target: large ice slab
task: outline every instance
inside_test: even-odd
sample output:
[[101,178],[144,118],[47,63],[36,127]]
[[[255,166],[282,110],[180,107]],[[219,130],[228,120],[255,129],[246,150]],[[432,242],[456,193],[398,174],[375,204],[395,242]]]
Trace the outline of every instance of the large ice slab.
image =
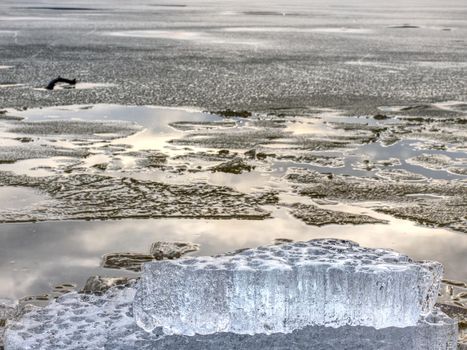
[[456,322],[437,310],[430,314],[421,318],[415,326],[399,328],[393,327],[378,329],[360,326],[347,326],[336,328],[320,326],[309,326],[288,334],[280,333],[271,334],[243,335],[232,333],[219,333],[208,335],[185,336],[181,335],[165,335],[159,327],[152,332],[145,332],[135,324],[132,311],[133,300],[136,290],[132,286],[124,288],[113,288],[102,295],[87,295],[74,292],[61,296],[58,300],[43,308],[35,308],[16,321],[9,321],[5,336],[5,350],[45,349],[50,350],[162,350],[170,349],[185,350],[232,350],[236,349],[249,350],[267,349],[272,350],[337,350],[348,349],[371,350],[456,350],[457,326]]
[[178,260],[153,262],[145,264],[134,302],[134,313],[137,324],[148,332],[161,326],[165,334],[193,335],[226,332],[241,334],[257,334],[288,333],[312,325],[332,327],[353,326],[364,326],[377,328],[415,326],[422,316],[427,315],[432,309],[437,295],[442,274],[442,265],[435,262],[415,262],[406,256],[390,250],[364,248],[353,242],[333,239],[323,239],[248,249],[240,252],[213,257],[182,258]]

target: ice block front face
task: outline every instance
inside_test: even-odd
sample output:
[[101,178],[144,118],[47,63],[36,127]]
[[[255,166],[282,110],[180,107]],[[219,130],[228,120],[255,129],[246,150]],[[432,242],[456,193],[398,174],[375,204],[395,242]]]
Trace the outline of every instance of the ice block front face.
[[145,264],[134,302],[134,314],[138,325],[148,331],[161,326],[166,334],[211,334],[217,332],[230,332],[244,334],[290,332],[311,325],[338,327],[346,325],[357,326],[368,326],[377,328],[414,326],[421,316],[430,312],[436,298],[443,267],[436,262],[414,262],[406,256],[388,250],[363,248],[354,242],[329,239],[325,239],[249,249],[238,253],[211,257],[188,258],[170,261],[161,261]]

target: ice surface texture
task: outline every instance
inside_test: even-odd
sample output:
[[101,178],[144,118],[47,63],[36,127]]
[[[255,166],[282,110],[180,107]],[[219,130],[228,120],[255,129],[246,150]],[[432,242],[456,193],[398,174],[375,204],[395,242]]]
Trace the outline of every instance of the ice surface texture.
[[150,333],[143,330],[135,324],[132,311],[133,299],[136,291],[132,286],[125,288],[114,287],[102,295],[90,295],[73,292],[60,297],[54,302],[44,308],[35,308],[17,321],[9,322],[5,337],[5,350],[43,349],[52,350],[162,350],[170,349],[185,350],[232,350],[236,349],[249,350],[265,349],[270,350],[337,350],[348,349],[371,350],[456,350],[457,326],[456,322],[437,310],[421,319],[416,326],[400,328],[394,327],[379,329],[360,326],[347,326],[336,328],[320,326],[309,326],[288,334],[281,333],[271,334],[243,335],[232,333],[219,333],[208,335],[185,336],[181,335],[164,335],[160,327]]
[[194,335],[227,332],[242,334],[256,334],[289,333],[310,325],[334,327],[348,326],[365,326],[377,328],[415,326],[422,316],[427,314],[432,310],[437,294],[442,273],[442,265],[435,262],[415,262],[406,256],[390,250],[362,248],[354,242],[330,239],[324,239],[255,248],[215,257],[184,258],[179,260],[153,262],[145,264],[134,302],[134,312],[137,324],[148,332],[161,326],[165,334]]

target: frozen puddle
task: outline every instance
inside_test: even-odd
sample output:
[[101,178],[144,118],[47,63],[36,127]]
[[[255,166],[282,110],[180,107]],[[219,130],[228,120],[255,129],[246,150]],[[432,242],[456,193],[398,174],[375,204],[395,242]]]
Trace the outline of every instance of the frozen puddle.
[[28,188],[8,186],[0,186],[0,211],[5,211],[19,209],[35,205],[35,204],[39,203],[45,199],[45,195],[38,192],[38,191]]
[[115,85],[117,84],[109,83],[101,83],[83,82],[79,82],[75,85],[75,89],[85,89],[104,88],[109,88],[117,86]]
[[407,68],[395,65],[386,64],[382,62],[358,60],[359,61],[346,61],[345,64],[347,65],[356,66],[367,67],[371,67],[385,69],[389,70],[402,71],[407,69]]
[[[467,115],[467,102],[457,101],[446,101],[448,102],[436,103],[434,105],[435,107],[446,110],[451,111],[453,111],[461,113],[466,113]],[[467,62],[466,65],[467,67]]]
[[139,31],[135,30],[136,31],[111,32],[106,35],[125,37],[153,38],[158,38],[178,40],[201,40],[205,34],[200,32],[178,31],[173,31],[151,30],[143,30]]
[[245,45],[251,45],[256,46],[262,44],[261,41],[246,39],[239,39],[226,37],[214,34],[216,32],[196,32],[190,31],[168,30],[143,30],[139,31],[135,30],[133,31],[111,32],[106,33],[106,35],[121,37],[129,37],[153,39],[166,39],[184,41],[189,41],[208,44],[222,44]]
[[0,83],[0,89],[13,88],[23,87],[25,86],[24,84],[10,83]]
[[337,28],[328,27],[318,28],[308,28],[286,27],[229,27],[222,30],[229,32],[257,32],[259,33],[264,32],[266,33],[271,32],[306,33],[339,33],[360,34],[364,34],[372,32],[370,29],[358,28]]
[[[72,90],[77,89],[75,90],[88,89],[110,88],[117,86],[115,85],[117,84],[109,83],[101,83],[83,82],[79,82],[74,85],[60,84],[55,85],[54,90],[53,88],[54,91],[59,90]],[[46,91],[50,92],[51,91],[44,88],[36,88],[33,90],[42,91]]]
[[[68,21],[71,19],[68,17],[64,17],[60,16],[54,17],[32,16],[0,16],[0,21],[29,21],[27,22],[34,21]],[[77,20],[75,17],[73,20]]]
[[453,69],[455,70],[463,68],[463,69],[467,68],[467,62],[445,61],[416,61],[415,65],[418,65],[422,67],[426,67],[440,69]]

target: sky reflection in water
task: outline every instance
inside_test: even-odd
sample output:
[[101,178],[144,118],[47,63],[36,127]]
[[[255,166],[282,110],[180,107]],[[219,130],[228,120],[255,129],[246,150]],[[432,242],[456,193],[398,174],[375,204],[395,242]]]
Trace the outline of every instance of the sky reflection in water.
[[109,276],[118,276],[131,274],[121,270],[104,269],[100,267],[100,257],[104,254],[112,252],[134,252],[147,253],[151,244],[156,241],[173,240],[198,242],[202,247],[196,254],[207,255],[220,253],[244,247],[251,247],[272,242],[276,238],[289,238],[300,240],[316,238],[333,237],[354,240],[365,246],[392,248],[407,254],[416,259],[435,259],[441,261],[445,266],[447,277],[467,280],[467,236],[463,234],[441,229],[432,229],[419,226],[407,221],[392,219],[390,225],[330,225],[320,228],[306,225],[288,214],[283,208],[274,212],[274,218],[260,221],[221,220],[164,219],[79,222],[49,222],[29,224],[1,224],[0,240],[0,297],[16,297],[47,292],[55,285],[65,282],[83,284],[89,276],[97,274]]
[[[391,248],[407,254],[416,259],[438,260],[444,264],[447,278],[467,280],[467,235],[447,230],[423,227],[411,222],[397,219],[362,208],[339,205],[329,208],[369,214],[374,217],[389,220],[388,225],[329,225],[322,227],[309,226],[291,216],[285,208],[271,208],[273,218],[259,221],[222,220],[165,219],[102,221],[85,222],[77,221],[30,223],[24,224],[0,224],[0,297],[19,297],[49,292],[53,286],[64,282],[77,283],[80,287],[90,275],[120,276],[132,274],[126,271],[100,268],[101,255],[113,252],[130,252],[147,253],[152,242],[160,241],[189,241],[199,243],[202,249],[195,254],[208,255],[270,243],[276,238],[289,238],[297,240],[330,237],[355,240],[363,246]],[[184,134],[170,127],[168,123],[176,121],[221,121],[220,117],[193,110],[180,110],[165,108],[129,106],[98,105],[88,108],[78,106],[35,109],[15,113],[34,121],[49,119],[77,118],[87,120],[130,120],[144,126],[145,130],[127,138],[114,140],[113,144],[129,143],[133,150],[158,149],[168,153],[181,151],[184,147],[169,145],[165,142]],[[205,172],[189,177],[173,177],[171,182],[184,182],[196,179],[219,185],[228,185],[246,193],[258,187],[272,188],[285,186],[277,181],[288,166],[299,166],[321,171],[331,170],[335,173],[362,176],[371,176],[371,172],[354,169],[351,164],[356,154],[365,154],[370,160],[382,160],[394,157],[402,160],[401,168],[433,178],[453,179],[460,177],[443,171],[437,171],[407,164],[403,160],[425,152],[414,148],[408,139],[387,147],[377,144],[364,145],[346,154],[345,166],[341,168],[326,168],[280,161],[272,163],[270,173],[255,171],[241,175]],[[14,209],[41,201],[47,197],[33,190],[21,188],[0,187],[0,208]],[[9,164],[3,164],[0,170],[11,170],[21,173],[30,173],[30,169],[44,163],[50,165],[61,159],[56,158],[45,160],[27,160]],[[323,133],[323,127],[311,121],[302,125],[295,124],[290,131],[301,133]],[[161,179],[164,175],[161,170],[152,172],[130,175],[141,178]],[[289,193],[289,202],[299,202],[305,199]],[[34,170],[36,176],[47,175],[45,170]],[[455,157],[465,157],[464,153],[451,153]]]

